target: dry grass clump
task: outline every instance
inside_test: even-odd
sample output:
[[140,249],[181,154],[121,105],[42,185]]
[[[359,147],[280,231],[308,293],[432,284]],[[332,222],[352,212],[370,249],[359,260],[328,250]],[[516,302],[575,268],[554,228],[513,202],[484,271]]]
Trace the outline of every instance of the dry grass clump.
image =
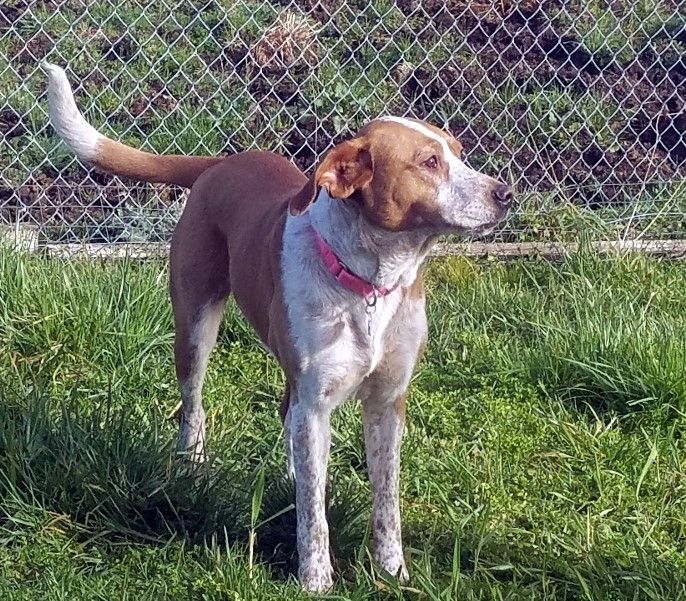
[[251,50],[251,55],[256,64],[263,69],[274,71],[279,71],[299,66],[314,67],[318,62],[320,48],[316,41],[316,33],[315,28],[305,16],[291,11],[285,11],[279,15],[275,22],[267,29]]

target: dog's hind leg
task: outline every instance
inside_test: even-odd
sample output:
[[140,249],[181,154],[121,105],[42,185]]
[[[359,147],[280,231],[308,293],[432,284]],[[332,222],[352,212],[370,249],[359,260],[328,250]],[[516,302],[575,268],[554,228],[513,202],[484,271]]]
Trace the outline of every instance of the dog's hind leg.
[[199,307],[190,321],[184,318],[176,320],[175,352],[176,371],[182,400],[178,446],[179,451],[189,451],[196,460],[204,458],[205,426],[205,414],[202,403],[202,389],[209,356],[214,346],[225,303],[223,299]]
[[[223,243],[214,241],[209,237],[193,240],[193,248],[186,248],[172,241],[170,289],[175,321],[175,359],[176,371],[182,402],[178,447],[179,451],[188,451],[194,460],[202,460],[204,456],[205,428],[205,414],[202,404],[202,388],[210,354],[215,344],[226,300],[230,291],[228,254]],[[184,226],[180,222],[179,229]]]

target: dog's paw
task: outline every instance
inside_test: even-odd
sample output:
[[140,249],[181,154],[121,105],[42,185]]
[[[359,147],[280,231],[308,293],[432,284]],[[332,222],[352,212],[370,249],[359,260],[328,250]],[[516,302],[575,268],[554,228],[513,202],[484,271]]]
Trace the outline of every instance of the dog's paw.
[[193,415],[189,417],[182,414],[180,421],[180,429],[177,444],[177,453],[194,464],[200,464],[204,462],[206,458],[204,446],[205,438],[205,419],[204,414]]
[[178,459],[192,466],[202,466],[207,460],[207,456],[202,446],[193,446],[189,448],[185,448],[181,445],[178,445],[176,452]]
[[381,550],[377,549],[374,554],[374,562],[383,570],[391,576],[397,579],[400,584],[405,585],[409,583],[410,579],[408,571],[403,556],[401,552],[393,553],[382,553],[383,549]]
[[323,594],[329,592],[333,586],[333,571],[330,562],[322,562],[322,564],[312,564],[308,566],[301,567],[298,574],[300,583],[305,591],[312,594]]

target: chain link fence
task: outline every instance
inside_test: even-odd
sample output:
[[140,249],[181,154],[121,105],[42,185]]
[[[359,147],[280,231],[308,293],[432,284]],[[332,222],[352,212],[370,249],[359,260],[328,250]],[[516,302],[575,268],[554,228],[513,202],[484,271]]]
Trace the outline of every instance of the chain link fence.
[[143,149],[159,152],[222,154],[256,147],[284,153],[308,171],[325,150],[372,118],[385,114],[414,115],[451,130],[464,143],[468,163],[515,184],[519,208],[493,240],[503,242],[573,241],[583,234],[602,240],[677,240],[686,238],[686,4],[681,0],[460,1],[381,0],[338,2],[333,0],[51,1],[2,0],[0,14],[0,228],[32,244],[141,243],[167,242],[186,195],[174,187],[138,185],[87,169],[60,143],[48,123],[45,94],[46,78],[38,64],[43,58],[66,67],[80,106],[89,121],[106,134]]

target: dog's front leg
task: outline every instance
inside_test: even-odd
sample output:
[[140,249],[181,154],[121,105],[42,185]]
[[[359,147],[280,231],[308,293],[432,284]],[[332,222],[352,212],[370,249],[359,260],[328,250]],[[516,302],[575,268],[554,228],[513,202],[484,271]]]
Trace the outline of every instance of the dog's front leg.
[[293,448],[293,460],[296,484],[297,542],[299,561],[299,578],[304,588],[311,592],[320,593],[328,591],[333,586],[333,572],[329,552],[329,533],[325,510],[325,494],[328,458],[330,445],[330,411],[320,403],[308,403],[301,399],[295,399],[295,403],[290,407],[288,419]]
[[400,449],[404,426],[405,410],[405,395],[403,394],[388,402],[380,402],[376,399],[367,399],[363,404],[363,416],[367,464],[373,499],[372,512],[373,559],[384,569],[404,582],[409,580],[403,556],[399,496]]

